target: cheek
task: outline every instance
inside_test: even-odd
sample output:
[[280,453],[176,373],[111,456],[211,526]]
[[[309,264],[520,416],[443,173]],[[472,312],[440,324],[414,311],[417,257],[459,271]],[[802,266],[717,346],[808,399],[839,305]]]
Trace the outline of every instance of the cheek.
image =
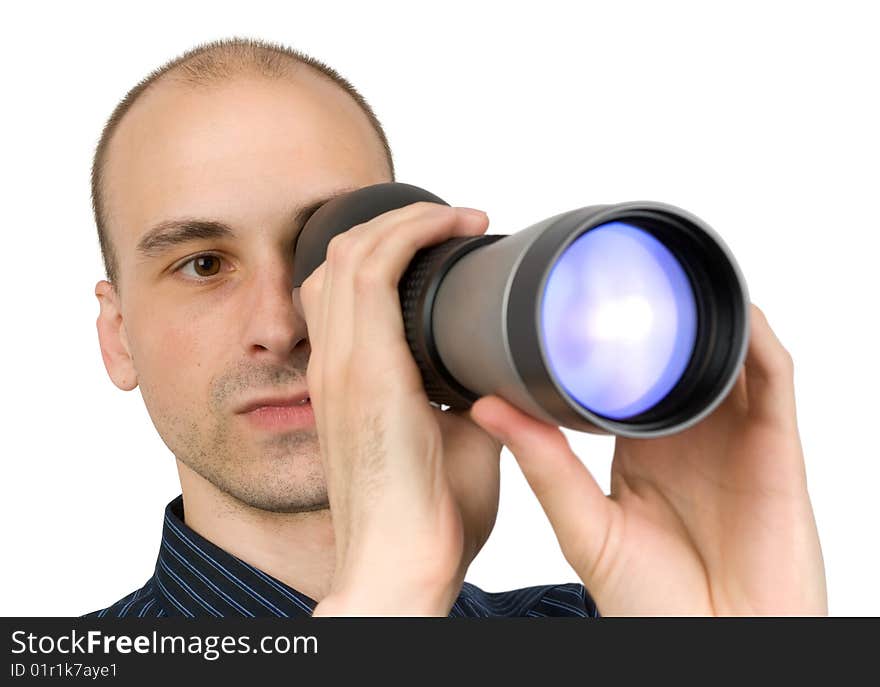
[[209,388],[212,376],[218,373],[217,365],[222,353],[223,332],[212,329],[213,319],[205,314],[186,313],[180,316],[171,317],[166,312],[161,318],[154,313],[143,324],[136,337],[138,345],[135,351],[135,358],[142,394],[160,409],[172,413],[176,411],[187,414],[191,408],[203,409],[209,397]]

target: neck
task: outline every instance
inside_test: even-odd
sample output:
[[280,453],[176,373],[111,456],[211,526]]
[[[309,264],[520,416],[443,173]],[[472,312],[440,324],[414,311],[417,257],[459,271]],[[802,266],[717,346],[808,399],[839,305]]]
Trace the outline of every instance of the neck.
[[197,533],[225,551],[250,564],[318,602],[322,600],[329,592],[335,567],[335,538],[329,509],[291,513],[275,513],[252,507],[223,492],[182,463],[177,461],[183,497],[186,524]]

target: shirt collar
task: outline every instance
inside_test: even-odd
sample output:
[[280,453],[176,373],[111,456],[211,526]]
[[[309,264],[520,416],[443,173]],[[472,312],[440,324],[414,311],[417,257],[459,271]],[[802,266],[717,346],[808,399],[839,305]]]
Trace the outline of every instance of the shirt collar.
[[216,546],[188,527],[184,521],[183,499],[181,494],[166,506],[161,544],[154,575],[157,593],[169,616],[258,617],[299,617],[310,616],[317,602],[286,584]]

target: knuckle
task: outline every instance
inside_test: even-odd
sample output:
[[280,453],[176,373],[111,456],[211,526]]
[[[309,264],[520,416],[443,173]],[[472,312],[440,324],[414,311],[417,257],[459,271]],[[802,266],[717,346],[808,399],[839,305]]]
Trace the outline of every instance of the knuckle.
[[313,285],[304,281],[299,290],[299,299],[305,316],[308,317],[308,313],[310,312],[315,296],[313,292]]
[[429,201],[419,201],[415,204],[421,212],[439,213],[443,212],[447,212],[452,209],[449,206]]
[[429,201],[417,201],[404,206],[390,210],[370,221],[392,229],[415,222],[432,221],[438,221],[444,218],[451,218],[455,216],[455,209],[447,205]]
[[345,257],[346,253],[350,250],[344,234],[338,234],[329,241],[327,246],[326,257],[326,261],[337,263]]
[[300,285],[300,296],[303,301],[310,301],[314,296],[317,291],[322,280],[319,274],[323,268],[323,265],[311,273]]
[[767,363],[769,374],[782,380],[792,380],[794,373],[794,366],[793,357],[790,352],[781,345],[777,345]]
[[794,369],[794,360],[792,354],[787,348],[780,346],[779,357],[779,364],[781,369],[787,373],[792,373]]
[[384,271],[377,262],[373,261],[365,263],[356,270],[354,277],[354,283],[356,288],[360,291],[369,291],[382,285],[385,281]]
[[315,270],[307,277],[301,282],[300,287],[301,293],[310,293],[314,289],[316,280],[315,276],[318,270]]
[[751,307],[751,312],[753,317],[760,325],[760,329],[766,331],[769,337],[768,342],[772,351],[771,356],[772,360],[771,364],[775,372],[783,376],[789,377],[793,376],[794,362],[792,354],[781,342],[770,325],[765,312],[752,302]]
[[752,316],[764,322],[764,323],[768,323],[766,315],[762,309],[753,303],[752,302],[751,307]]
[[434,203],[430,203],[430,208],[425,210],[429,215],[437,217],[437,218],[453,220],[458,217],[458,213],[454,207]]
[[362,232],[358,230],[365,225],[360,225],[333,237],[328,245],[326,258],[326,262],[336,265],[348,265],[354,263],[361,250],[357,247],[363,243],[359,238]]
[[438,218],[446,216],[455,211],[451,207],[430,201],[418,201],[407,207],[410,209],[409,216],[415,218]]

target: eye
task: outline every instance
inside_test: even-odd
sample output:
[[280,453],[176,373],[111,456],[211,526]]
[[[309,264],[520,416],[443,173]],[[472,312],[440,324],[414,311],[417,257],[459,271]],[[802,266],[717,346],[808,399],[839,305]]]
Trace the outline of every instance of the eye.
[[195,256],[182,263],[175,271],[180,272],[196,280],[202,280],[207,279],[219,273],[222,259],[219,255],[205,253]]

